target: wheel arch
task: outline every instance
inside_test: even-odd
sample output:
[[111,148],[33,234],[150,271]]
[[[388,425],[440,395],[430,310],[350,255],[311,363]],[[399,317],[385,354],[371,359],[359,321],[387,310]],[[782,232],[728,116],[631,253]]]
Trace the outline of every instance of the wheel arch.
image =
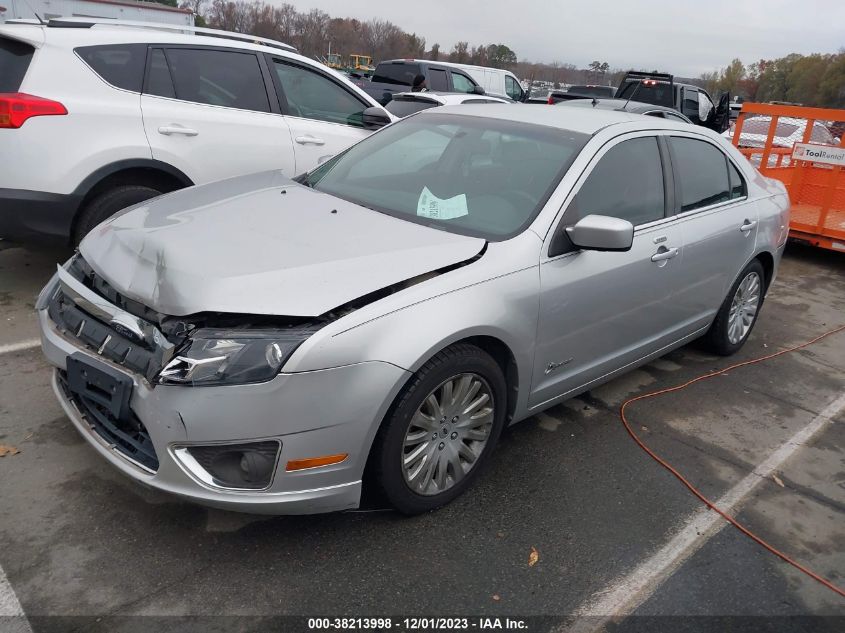
[[180,170],[167,163],[152,159],[126,159],[105,165],[95,171],[82,181],[72,194],[80,200],[72,220],[69,235],[72,238],[76,231],[79,220],[87,204],[98,195],[114,186],[133,184],[151,186],[165,193],[193,185],[192,180]]
[[772,281],[775,268],[775,260],[773,255],[767,251],[762,251],[756,255],[755,258],[760,261],[763,267],[765,276],[764,283],[764,294],[767,292]]

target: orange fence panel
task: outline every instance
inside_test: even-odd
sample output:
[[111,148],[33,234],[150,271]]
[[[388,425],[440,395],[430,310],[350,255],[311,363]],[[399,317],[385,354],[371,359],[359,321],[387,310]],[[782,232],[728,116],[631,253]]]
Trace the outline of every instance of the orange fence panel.
[[822,247],[845,252],[845,133],[837,139],[831,130],[841,130],[845,117],[845,110],[814,108],[755,103],[744,103],[731,134],[732,142],[764,176],[778,179],[787,187],[791,202],[790,237]]

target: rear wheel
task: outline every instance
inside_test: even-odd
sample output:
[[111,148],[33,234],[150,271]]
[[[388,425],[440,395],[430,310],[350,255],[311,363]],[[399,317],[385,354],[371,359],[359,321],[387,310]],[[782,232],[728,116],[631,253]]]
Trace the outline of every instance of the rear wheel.
[[97,195],[86,204],[79,217],[72,238],[72,245],[77,246],[90,231],[99,224],[116,213],[130,206],[157,196],[163,192],[147,185],[120,185],[109,189]]
[[377,436],[374,456],[378,482],[390,502],[400,511],[407,514],[416,514],[434,509],[450,501],[464,492],[478,475],[493,449],[504,425],[506,393],[505,380],[497,363],[481,349],[467,344],[458,344],[438,354],[418,371],[404,389]]
[[762,264],[756,259],[747,265],[732,286],[704,340],[706,347],[717,354],[725,356],[735,354],[744,344],[756,323],[763,300],[765,274]]

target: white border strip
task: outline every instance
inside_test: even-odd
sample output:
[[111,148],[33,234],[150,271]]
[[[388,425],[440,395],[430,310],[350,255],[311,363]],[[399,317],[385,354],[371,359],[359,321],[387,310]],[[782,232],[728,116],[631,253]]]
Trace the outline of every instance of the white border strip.
[[0,355],[27,350],[40,346],[41,342],[40,339],[29,339],[16,343],[8,344],[4,345],[0,345]]
[[[602,630],[608,620],[629,615],[652,595],[657,588],[666,580],[691,556],[728,523],[720,515],[703,506],[689,518],[682,529],[663,547],[630,573],[596,594],[576,611],[575,618],[592,618],[580,621],[588,630]],[[790,438],[718,500],[714,503],[728,514],[733,514],[761,482],[771,477],[781,466],[839,413],[845,408],[845,392],[832,402],[809,423]]]
[[4,626],[4,631],[11,633],[32,633],[32,630],[15,593],[8,581],[2,567],[0,567],[0,625]]

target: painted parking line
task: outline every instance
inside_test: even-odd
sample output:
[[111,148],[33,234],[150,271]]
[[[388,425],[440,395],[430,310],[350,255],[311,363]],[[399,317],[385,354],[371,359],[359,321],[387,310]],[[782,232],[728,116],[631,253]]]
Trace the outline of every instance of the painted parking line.
[[4,631],[11,633],[32,633],[32,630],[25,616],[25,614],[15,593],[8,581],[2,567],[0,567],[0,627]]
[[0,355],[27,350],[40,346],[41,342],[40,339],[34,338],[11,344],[0,345]]
[[[603,630],[609,619],[627,616],[633,612],[688,559],[728,523],[720,516],[705,506],[690,516],[680,531],[663,547],[631,572],[596,594],[576,611],[575,616],[580,619],[577,629],[587,631]],[[736,511],[761,482],[771,477],[787,460],[826,426],[832,423],[835,416],[845,409],[845,394],[842,394],[828,405],[804,427],[791,437],[751,472],[714,503],[723,510],[734,515]]]

